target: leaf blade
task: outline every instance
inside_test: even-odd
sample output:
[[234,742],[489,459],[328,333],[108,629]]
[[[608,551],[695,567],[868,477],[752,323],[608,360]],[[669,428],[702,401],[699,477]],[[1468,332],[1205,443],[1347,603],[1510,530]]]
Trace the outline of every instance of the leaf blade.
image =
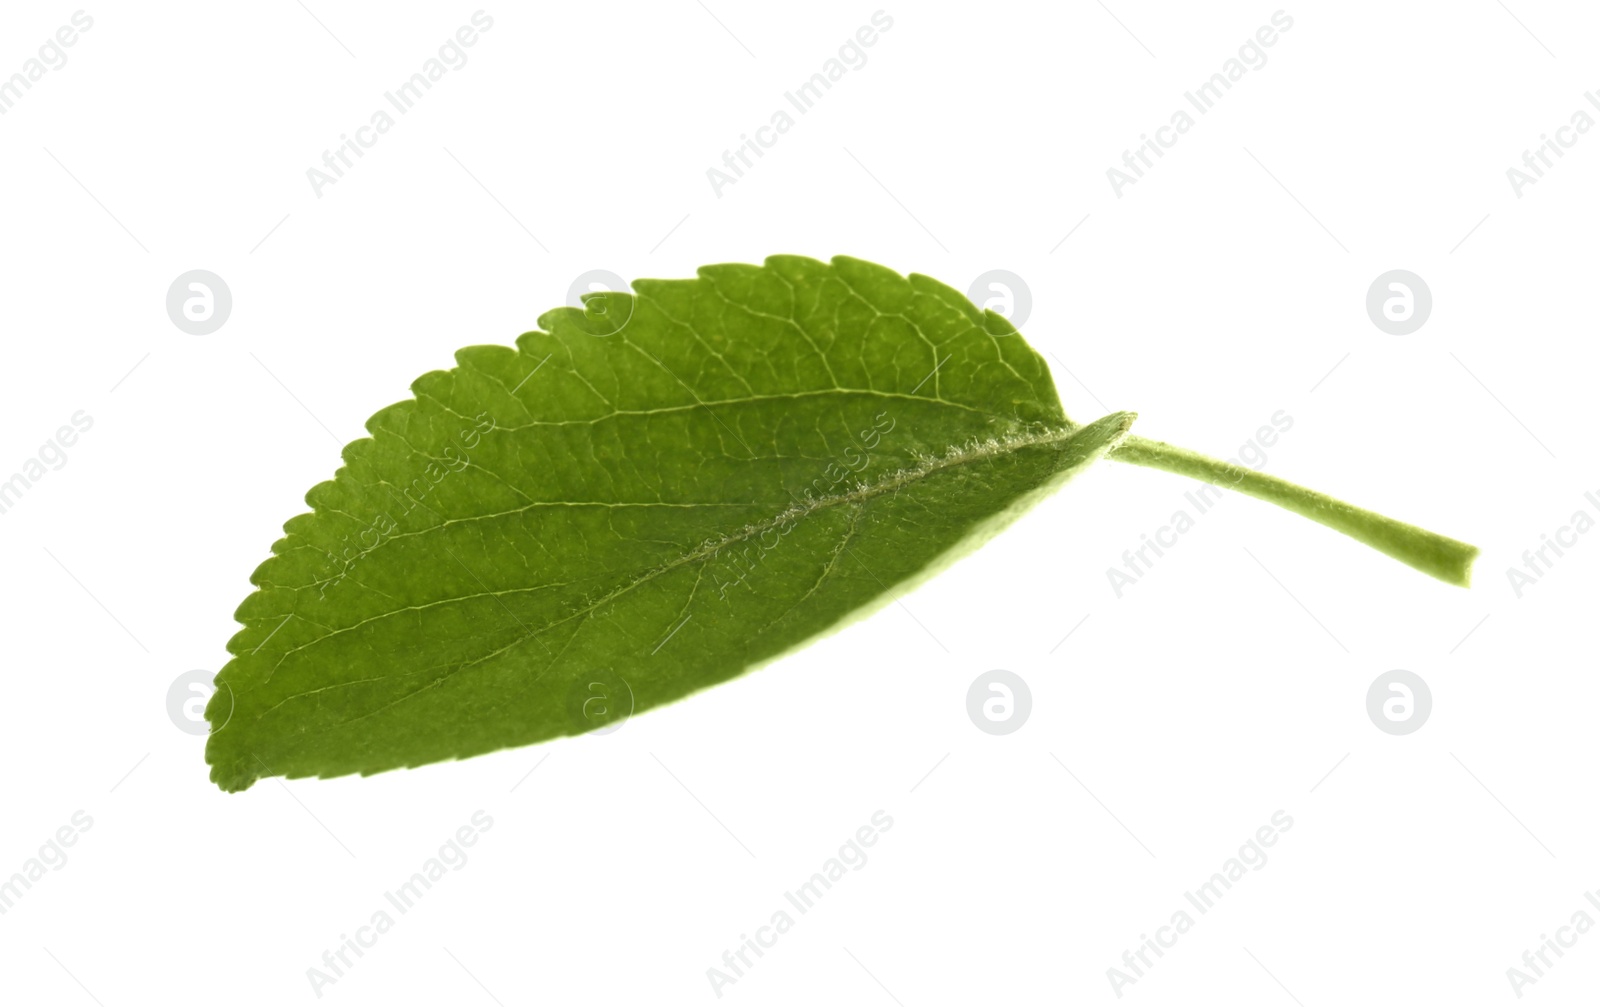
[[383,409],[367,423],[372,436],[344,449],[345,467],[306,495],[313,512],[293,518],[253,578],[212,704],[207,757],[219,787],[242,790],[261,776],[366,773],[457,758],[596,728],[580,686],[594,676],[622,682],[638,711],[679,699],[805,644],[929,569],[1119,443],[1133,417],[1121,413],[1079,429],[1064,416],[1045,362],[1005,323],[939,282],[854,260],[779,256],[758,266],[707,266],[694,281],[638,281],[637,295],[593,294],[584,308],[550,311],[511,348],[470,347],[457,353],[457,368],[419,377],[412,400]]

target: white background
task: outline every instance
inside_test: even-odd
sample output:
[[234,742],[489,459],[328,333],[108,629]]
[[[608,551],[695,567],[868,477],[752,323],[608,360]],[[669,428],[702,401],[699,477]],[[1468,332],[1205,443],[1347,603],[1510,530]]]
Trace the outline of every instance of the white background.
[[[0,921],[0,1001],[71,1004],[315,1003],[308,973],[480,808],[494,819],[470,856],[321,996],[343,1003],[715,1003],[707,973],[880,808],[893,830],[720,999],[765,1004],[1112,1003],[1111,969],[1280,808],[1295,822],[1269,856],[1121,997],[1142,1004],[1509,1004],[1508,970],[1600,889],[1592,620],[1600,536],[1587,535],[1518,599],[1505,573],[1600,491],[1593,444],[1595,131],[1519,198],[1505,175],[1595,89],[1596,11],[1548,1],[1290,6],[1293,30],[1120,199],[1105,173],[1272,17],[1273,4],[996,3],[888,6],[894,27],[745,177],[716,197],[705,173],[872,17],[872,3],[498,4],[492,31],[340,181],[317,197],[305,173],[471,18],[475,4],[126,3],[87,10],[94,27],[0,119],[1,479],[81,409],[94,426],[0,521],[5,676],[0,734],[0,877],[17,870],[80,808],[94,823]],[[249,574],[367,418],[464,344],[513,341],[587,269],[665,278],[774,253],[850,254],[966,287],[990,268],[1016,272],[1032,292],[1027,338],[1048,352],[1070,414],[1138,409],[1138,432],[1227,457],[1280,409],[1294,417],[1267,470],[1484,547],[1472,590],[1447,587],[1320,527],[1246,498],[1227,498],[1119,600],[1105,574],[1184,503],[1187,480],[1107,462],[1086,473],[971,558],[872,617],[763,670],[600,735],[364,779],[277,781],[227,796],[208,783],[202,741],[168,720],[167,687],[183,672],[220,667]],[[1022,731],[992,738],[967,720],[967,686],[995,667],[1024,676],[1035,705]],[[233,316],[208,337],[179,332],[163,306],[172,279],[202,267],[231,286]],[[1367,719],[1367,686],[1399,667],[1430,683],[1435,708],[1421,731],[1394,738]],[[1427,280],[1434,313],[1416,334],[1387,336],[1366,315],[1367,286],[1395,267]],[[29,1],[0,10],[0,76],[15,73],[77,8]],[[1600,936],[1587,935],[1523,994],[1528,1003],[1576,1004],[1600,984]]]

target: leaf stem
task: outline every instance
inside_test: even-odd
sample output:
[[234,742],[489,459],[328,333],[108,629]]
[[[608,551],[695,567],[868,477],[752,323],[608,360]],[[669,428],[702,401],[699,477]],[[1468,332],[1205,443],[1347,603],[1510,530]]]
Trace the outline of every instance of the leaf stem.
[[1329,527],[1442,581],[1462,587],[1469,586],[1472,563],[1480,551],[1475,546],[1372,512],[1253,469],[1209,457],[1166,443],[1130,435],[1108,454],[1111,459],[1183,475],[1259,498]]

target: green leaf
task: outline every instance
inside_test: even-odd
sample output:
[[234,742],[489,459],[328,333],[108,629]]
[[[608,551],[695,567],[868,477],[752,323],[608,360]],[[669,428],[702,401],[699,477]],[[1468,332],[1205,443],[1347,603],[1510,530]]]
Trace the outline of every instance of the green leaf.
[[290,519],[236,615],[241,624],[207,710],[212,781],[232,792],[270,775],[325,777],[414,766],[590,731],[736,676],[862,614],[977,543],[1101,455],[1215,482],[1312,518],[1450,583],[1466,584],[1476,548],[1253,471],[1127,433],[1134,414],[1116,413],[1081,427],[1065,415],[1045,364],[1007,321],[927,276],[905,277],[862,260],[776,256],[762,266],[706,266],[695,280],[637,280],[634,295],[604,292],[544,315],[514,349],[482,345],[458,351],[454,370],[428,373],[412,385],[415,398],[380,411],[342,455],[346,466],[306,495],[313,512]]
[[704,267],[696,280],[638,280],[635,294],[592,294],[582,309],[555,309],[511,348],[480,346],[460,350],[454,370],[426,374],[412,385],[416,398],[382,410],[366,424],[372,436],[345,447],[345,467],[306,495],[313,512],[290,519],[236,615],[241,624],[209,708],[211,778],[226,791],[243,789],[262,776],[333,776],[415,766],[583,732],[731,678],[832,628],[996,529],[1047,490],[1116,445],[1134,418],[1123,412],[1079,428],[1065,417],[1045,363],[1000,315],[982,313],[957,291],[924,276],[905,277],[861,260],[779,256],[764,264]]

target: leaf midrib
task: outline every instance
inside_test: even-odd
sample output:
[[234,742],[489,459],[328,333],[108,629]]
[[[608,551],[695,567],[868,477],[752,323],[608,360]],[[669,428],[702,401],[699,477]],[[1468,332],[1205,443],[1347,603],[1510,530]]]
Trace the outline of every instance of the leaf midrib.
[[[575,619],[584,618],[610,602],[663,575],[712,556],[726,548],[792,522],[798,522],[821,511],[848,504],[863,503],[949,469],[1008,456],[1029,448],[1062,443],[1082,432],[1082,426],[1048,427],[1029,434],[1014,434],[961,447],[952,446],[943,456],[929,458],[916,467],[902,469],[844,493],[829,494],[792,506],[774,517],[749,525],[716,541],[705,543],[647,571],[590,604],[528,633],[497,649],[458,666],[419,689],[379,709],[328,728],[333,731],[387,709],[440,684],[456,674],[489,661]],[[378,614],[283,652],[261,684],[265,685],[287,657],[370,623],[396,614],[477,599],[544,589],[546,585],[454,597]],[[390,675],[338,685],[353,686],[402,677]],[[312,694],[308,691],[283,698],[270,709],[275,709],[291,701]],[[559,651],[532,682],[536,682],[560,659]],[[326,686],[314,691],[323,692],[334,686]]]

